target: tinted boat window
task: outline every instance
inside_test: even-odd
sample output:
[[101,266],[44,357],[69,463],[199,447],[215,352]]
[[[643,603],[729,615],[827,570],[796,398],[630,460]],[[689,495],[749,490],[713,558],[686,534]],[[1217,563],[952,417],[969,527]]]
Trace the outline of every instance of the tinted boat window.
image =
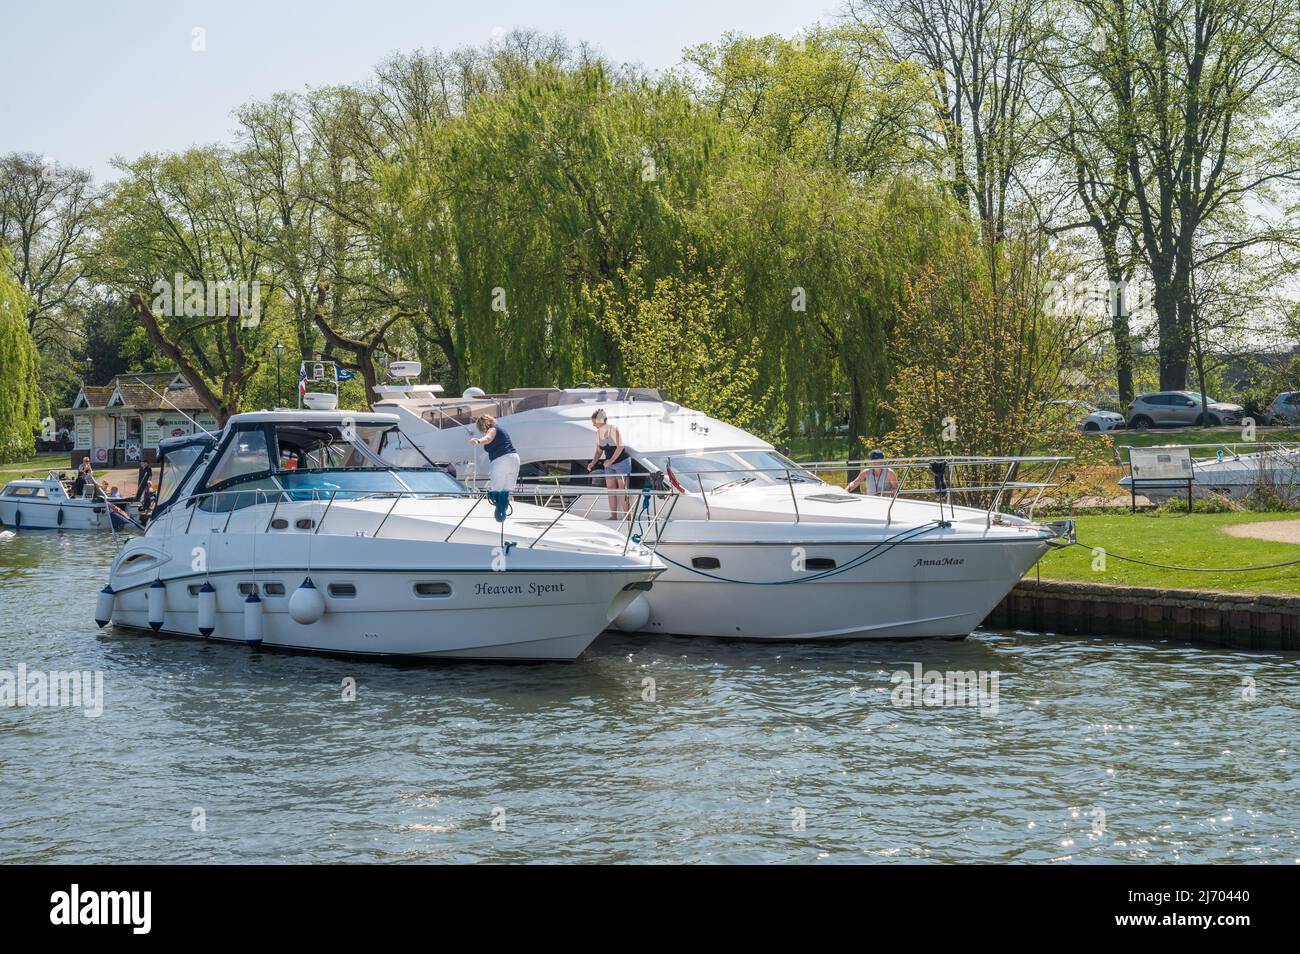
[[305,470],[277,475],[282,485],[290,494],[291,499],[346,499],[371,494],[399,493],[405,491],[402,485],[389,471],[379,470],[347,471],[315,471]]
[[158,495],[159,503],[166,503],[176,492],[182,484],[197,460],[208,450],[208,446],[196,443],[169,450],[165,454],[160,471]]
[[205,487],[210,488],[226,480],[244,475],[269,471],[271,467],[264,431],[259,430],[235,432],[223,451]]
[[403,470],[397,472],[402,482],[418,493],[460,493],[464,491],[463,485],[449,475],[439,471],[417,471]]

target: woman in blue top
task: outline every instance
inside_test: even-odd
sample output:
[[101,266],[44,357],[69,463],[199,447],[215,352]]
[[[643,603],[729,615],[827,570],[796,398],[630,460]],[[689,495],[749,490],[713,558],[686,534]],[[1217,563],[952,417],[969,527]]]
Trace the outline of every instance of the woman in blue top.
[[492,415],[484,414],[477,418],[476,423],[482,436],[470,439],[471,444],[484,446],[490,461],[490,490],[514,492],[520,468],[520,458],[507,432],[496,424],[496,420]]
[[626,494],[630,472],[630,459],[618,428],[608,423],[606,412],[601,408],[592,414],[592,422],[596,429],[596,446],[593,460],[586,466],[589,473],[604,458],[603,467],[607,489],[623,493],[610,493],[608,499],[611,514],[616,520],[630,509],[630,499]]

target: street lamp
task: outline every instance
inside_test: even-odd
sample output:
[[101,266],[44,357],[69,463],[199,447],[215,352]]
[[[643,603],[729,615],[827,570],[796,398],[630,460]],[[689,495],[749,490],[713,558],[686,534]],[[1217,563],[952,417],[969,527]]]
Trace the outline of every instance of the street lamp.
[[277,407],[281,404],[281,356],[284,350],[284,346],[278,339],[272,347],[276,357],[276,399],[275,403]]

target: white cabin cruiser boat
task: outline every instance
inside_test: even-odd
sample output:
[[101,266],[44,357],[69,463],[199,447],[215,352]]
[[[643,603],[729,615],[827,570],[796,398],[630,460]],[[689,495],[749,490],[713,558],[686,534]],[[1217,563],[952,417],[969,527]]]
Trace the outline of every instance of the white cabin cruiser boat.
[[[0,492],[0,523],[8,527],[81,530],[109,529],[125,522],[120,518],[115,520],[110,505],[101,488],[88,483],[85,495],[73,497],[71,484],[60,472],[52,471],[44,478],[25,478],[9,481]],[[111,502],[125,507],[125,500]]]
[[235,415],[219,437],[203,434],[162,442],[159,503],[145,533],[121,547],[96,610],[97,623],[275,647],[351,655],[504,660],[573,660],[659,575],[663,568],[651,551],[597,523],[518,502],[500,523],[490,502],[470,492],[402,441],[392,414],[280,409]]
[[[827,483],[777,452],[771,444],[721,421],[665,401],[651,389],[518,389],[494,398],[474,389],[461,399],[441,399],[428,389],[382,387],[376,407],[398,413],[402,432],[432,459],[449,462],[461,478],[475,484],[488,470],[484,453],[467,442],[468,423],[482,412],[492,413],[508,432],[522,460],[520,495],[529,493],[525,486],[552,482],[550,501],[572,509],[573,498],[559,491],[576,483],[602,486],[599,469],[591,481],[586,470],[596,444],[591,414],[602,407],[619,431],[632,457],[631,502],[644,508],[637,486],[661,480],[674,491],[670,519],[643,534],[669,568],[648,593],[636,629],[670,634],[761,639],[814,639],[962,637],[974,630],[1049,547],[1072,540],[1072,524],[1042,525],[1018,517],[903,498],[856,495]],[[587,489],[588,516],[612,519],[605,492]]]
[[[1193,454],[1209,452],[1212,456],[1191,459],[1191,493],[1198,498],[1215,495],[1241,500],[1259,491],[1269,491],[1294,500],[1300,493],[1300,446],[1277,444],[1264,446],[1254,445],[1196,445],[1189,448]],[[1186,499],[1188,488],[1186,480],[1140,480],[1137,492],[1155,503],[1176,499]],[[1126,492],[1132,492],[1132,476],[1127,474],[1119,482]]]

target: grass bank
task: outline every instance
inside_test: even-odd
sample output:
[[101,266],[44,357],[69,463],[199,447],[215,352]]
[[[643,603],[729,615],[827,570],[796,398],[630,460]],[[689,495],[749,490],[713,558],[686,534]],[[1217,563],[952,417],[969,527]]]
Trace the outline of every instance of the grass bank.
[[[1300,559],[1300,545],[1230,536],[1222,528],[1247,523],[1300,519],[1295,513],[1139,514],[1084,516],[1076,518],[1079,542],[1089,548],[1075,547],[1047,553],[1037,568],[1041,578],[1164,588],[1300,594],[1300,565],[1253,572],[1188,572],[1131,564],[1114,558],[1114,554],[1170,565],[1207,568],[1244,567]],[[1103,547],[1108,553],[1104,569],[1094,569],[1093,547]]]
[[38,475],[43,477],[51,470],[58,470],[71,471],[70,460],[70,454],[67,450],[48,453],[43,453],[19,460],[0,464],[0,474],[6,475],[6,479],[30,475]]

